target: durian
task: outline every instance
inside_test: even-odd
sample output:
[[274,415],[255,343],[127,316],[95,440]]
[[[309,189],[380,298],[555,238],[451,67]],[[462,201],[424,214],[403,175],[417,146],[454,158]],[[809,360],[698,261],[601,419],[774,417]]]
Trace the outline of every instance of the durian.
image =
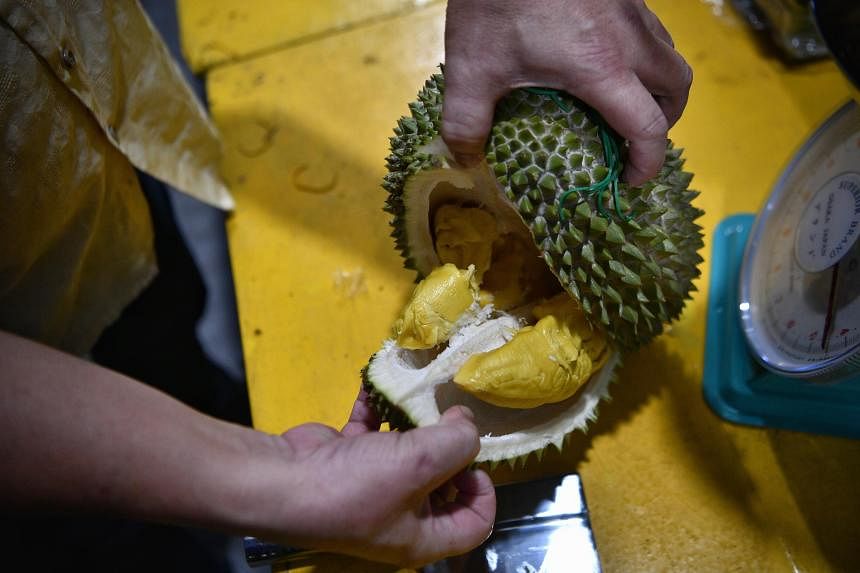
[[[622,354],[647,343],[680,314],[698,276],[703,233],[695,221],[702,213],[691,203],[698,193],[687,189],[693,175],[682,170],[681,151],[668,142],[664,165],[656,178],[636,188],[617,180],[617,169],[609,148],[615,137],[595,113],[570,96],[552,90],[516,89],[498,103],[483,162],[472,168],[458,167],[439,136],[444,85],[442,74],[431,76],[394,130],[384,183],[396,247],[421,280],[439,281],[439,268],[461,286],[450,290],[457,302],[443,305],[445,294],[421,281],[391,337],[363,370],[364,383],[381,416],[397,429],[432,424],[449,405],[464,404],[473,409],[482,439],[478,461],[515,463],[551,445],[560,448],[568,433],[586,427],[607,390]],[[416,331],[413,308],[446,308],[444,319]],[[436,294],[431,304],[425,301],[428,291]]]

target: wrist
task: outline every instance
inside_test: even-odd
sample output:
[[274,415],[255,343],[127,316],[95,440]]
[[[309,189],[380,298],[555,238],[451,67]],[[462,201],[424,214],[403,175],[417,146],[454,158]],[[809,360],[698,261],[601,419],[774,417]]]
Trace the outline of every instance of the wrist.
[[226,434],[220,438],[219,454],[208,471],[218,473],[221,477],[212,497],[214,514],[210,517],[216,526],[237,535],[272,536],[276,531],[280,535],[289,525],[283,519],[291,513],[286,507],[292,504],[298,488],[288,483],[291,452],[285,447],[280,437],[244,427],[226,424]]

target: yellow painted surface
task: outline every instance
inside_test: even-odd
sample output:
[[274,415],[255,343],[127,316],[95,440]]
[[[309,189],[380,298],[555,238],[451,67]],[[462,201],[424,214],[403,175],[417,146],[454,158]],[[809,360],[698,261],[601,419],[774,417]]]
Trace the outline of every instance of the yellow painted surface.
[[[703,402],[701,387],[711,230],[724,215],[757,209],[796,148],[847,96],[849,88],[830,61],[790,68],[767,53],[728,7],[716,15],[711,3],[656,0],[648,4],[656,11],[695,70],[695,81],[686,114],[670,135],[686,152],[688,170],[696,174],[693,186],[703,192],[696,203],[708,213],[700,220],[708,234],[700,290],[671,331],[627,360],[612,396],[589,435],[576,435],[567,448],[520,472],[496,471],[499,483],[576,470],[584,479],[597,543],[605,571],[852,571],[860,567],[860,441],[734,426],[716,417]],[[228,227],[255,425],[273,433],[310,420],[341,426],[359,386],[358,371],[383,340],[412,287],[412,275],[403,270],[390,240],[380,185],[391,127],[442,57],[443,7],[435,4],[332,33],[212,70],[207,80],[212,111],[225,140],[224,171],[238,203]],[[340,558],[318,564],[316,571],[389,571],[393,570]],[[263,29],[276,20],[288,27],[288,9],[254,15]],[[197,33],[209,33],[185,18],[186,46]]]
[[181,0],[177,3],[179,22],[183,31],[182,42],[183,51],[192,69],[197,72],[222,64],[299,43],[311,41],[329,32],[342,30],[441,0],[217,0]]

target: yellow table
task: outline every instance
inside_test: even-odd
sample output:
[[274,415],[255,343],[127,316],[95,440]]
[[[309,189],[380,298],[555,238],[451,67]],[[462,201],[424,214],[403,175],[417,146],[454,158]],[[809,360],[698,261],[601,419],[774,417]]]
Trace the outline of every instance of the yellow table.
[[[211,110],[225,141],[224,173],[238,201],[228,227],[255,426],[273,433],[310,420],[341,426],[359,387],[359,370],[384,338],[412,286],[413,275],[403,270],[390,239],[380,183],[392,127],[424,80],[443,58],[443,3],[387,0],[291,2],[233,1],[212,4],[187,0],[179,2],[184,46],[197,70],[206,68]],[[656,342],[627,359],[613,397],[588,435],[576,435],[566,449],[515,474],[501,469],[493,476],[500,482],[577,470],[584,480],[598,548],[606,571],[847,571],[860,569],[860,441],[740,427],[719,420],[702,401],[701,384],[710,241],[707,237],[700,289],[676,324]],[[705,215],[700,221],[708,234],[725,215],[757,209],[796,147],[850,94],[847,84],[830,61],[789,68],[767,51],[733,12],[719,2],[654,0],[648,4],[662,19],[696,73],[687,112],[670,135],[685,151]],[[334,558],[315,567],[316,571],[390,571],[387,567]]]

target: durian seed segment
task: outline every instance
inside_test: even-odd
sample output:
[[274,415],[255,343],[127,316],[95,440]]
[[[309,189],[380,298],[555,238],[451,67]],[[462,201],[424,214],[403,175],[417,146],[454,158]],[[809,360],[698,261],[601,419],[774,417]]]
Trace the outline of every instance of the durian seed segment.
[[471,356],[452,380],[465,391],[484,401],[497,406],[512,408],[534,408],[545,404],[563,401],[571,396],[598,370],[604,365],[609,354],[605,337],[590,328],[582,311],[569,296],[563,294],[535,308],[533,312],[539,319],[535,325],[521,328],[509,342],[494,350]]
[[462,270],[472,264],[475,268],[475,277],[478,283],[482,282],[486,271],[490,268],[493,252],[493,243],[499,235],[495,219],[492,214],[479,207],[466,207],[453,204],[445,204],[437,209],[434,220],[435,248],[440,260],[445,263],[452,263]]
[[497,218],[498,213],[489,211],[489,206],[476,207],[454,203],[443,203],[436,208],[432,217],[435,251],[441,264],[451,263],[462,269],[471,264],[476,268],[475,277],[481,289],[480,298],[481,305],[493,304],[497,310],[509,310],[549,296],[561,290],[561,286],[538,255],[537,251],[526,230],[510,225],[503,232]]
[[475,267],[471,265],[465,270],[458,269],[455,265],[449,263],[435,269],[415,287],[411,298],[400,317],[394,324],[394,337],[400,347],[412,350],[428,349],[447,341],[459,320],[471,309],[474,311],[478,301],[478,285],[475,278]]

